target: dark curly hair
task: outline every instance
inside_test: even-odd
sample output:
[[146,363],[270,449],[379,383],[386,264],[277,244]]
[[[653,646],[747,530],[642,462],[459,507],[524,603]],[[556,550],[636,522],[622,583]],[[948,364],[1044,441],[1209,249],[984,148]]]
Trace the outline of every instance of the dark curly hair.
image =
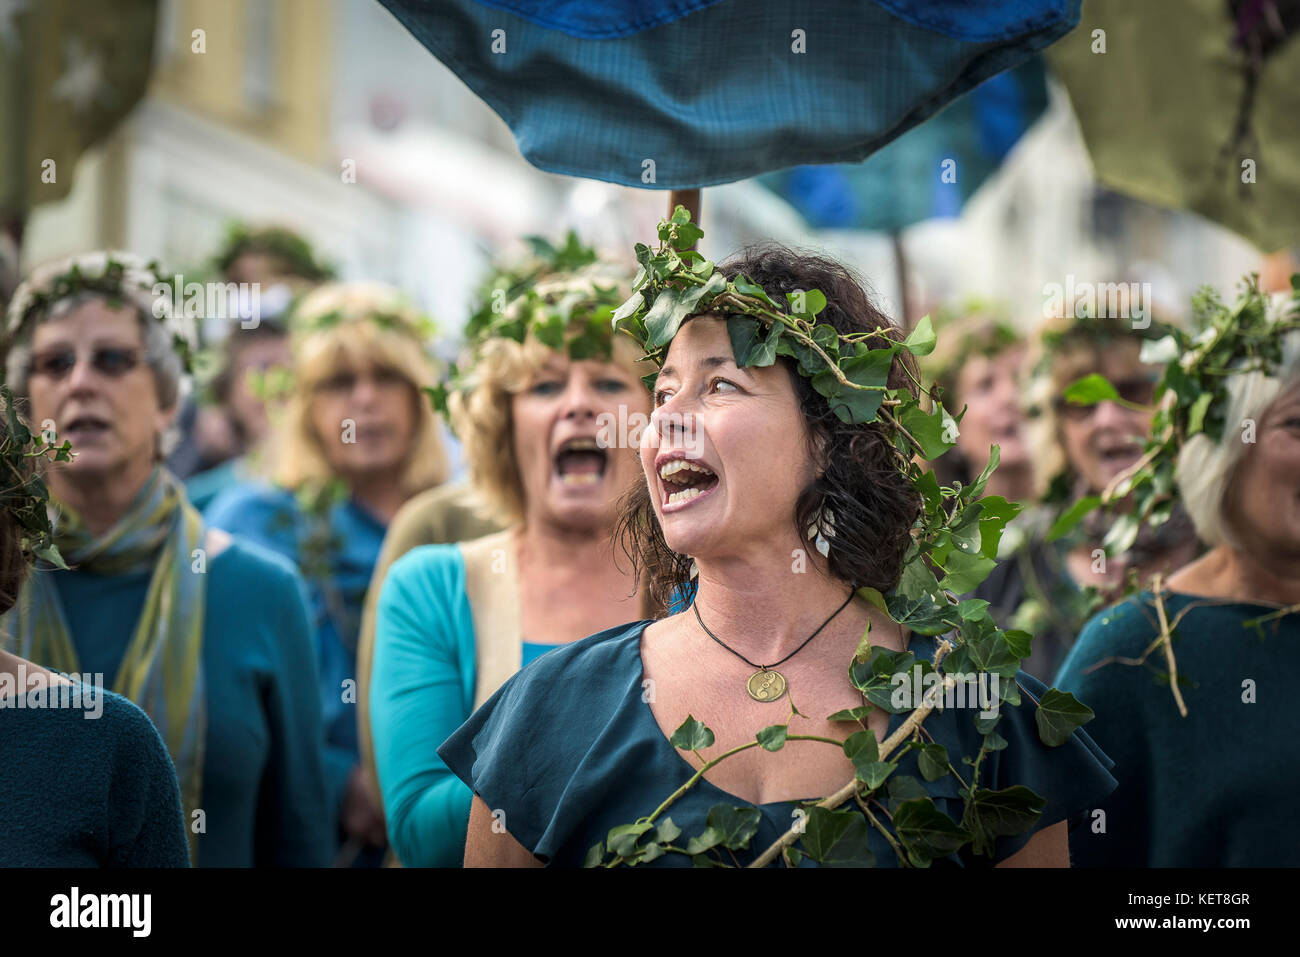
[[[778,357],[792,381],[807,429],[810,450],[824,470],[798,497],[792,519],[801,541],[823,507],[833,514],[834,530],[828,558],[830,574],[856,587],[871,586],[885,593],[896,587],[921,503],[917,492],[902,470],[900,455],[880,423],[849,425],[840,420],[789,357]],[[730,280],[743,273],[779,302],[788,293],[816,288],[826,296],[827,306],[818,316],[818,323],[830,323],[840,334],[868,332],[884,326],[890,339],[901,342],[903,331],[873,303],[858,278],[842,264],[825,257],[802,253],[774,243],[749,247],[717,268]],[[644,479],[622,500],[616,537],[637,573],[645,578],[651,601],[666,609],[690,588],[691,558],[671,551],[664,538]],[[915,392],[915,362],[909,353],[899,352],[888,380],[889,386]]]

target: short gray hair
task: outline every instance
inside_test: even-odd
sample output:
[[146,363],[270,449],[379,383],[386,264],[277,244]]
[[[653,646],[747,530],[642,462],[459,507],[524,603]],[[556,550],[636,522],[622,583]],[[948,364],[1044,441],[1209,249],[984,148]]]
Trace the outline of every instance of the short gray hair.
[[1245,457],[1248,446],[1241,433],[1241,426],[1248,420],[1259,421],[1278,398],[1292,386],[1300,382],[1300,329],[1284,334],[1281,363],[1272,376],[1258,370],[1228,376],[1226,380],[1228,394],[1223,435],[1217,443],[1204,432],[1192,437],[1181,450],[1176,464],[1176,479],[1184,507],[1191,518],[1202,541],[1211,547],[1225,544],[1239,548],[1243,544],[1233,535],[1225,508],[1237,468]]

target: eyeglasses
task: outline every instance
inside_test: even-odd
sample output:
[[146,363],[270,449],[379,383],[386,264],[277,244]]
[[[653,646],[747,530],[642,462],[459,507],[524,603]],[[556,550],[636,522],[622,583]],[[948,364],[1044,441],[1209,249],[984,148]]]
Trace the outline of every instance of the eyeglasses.
[[[1157,382],[1152,378],[1135,377],[1111,383],[1122,400],[1135,405],[1148,406],[1152,404]],[[1059,417],[1078,422],[1085,421],[1095,412],[1099,404],[1081,404],[1068,402],[1064,397],[1058,396],[1053,399],[1053,408]]]
[[[102,347],[93,350],[90,359],[92,367],[98,372],[110,378],[121,378],[141,363],[139,350],[128,347]],[[29,374],[40,375],[56,380],[64,379],[72,372],[77,362],[77,353],[71,349],[60,349],[32,356],[29,366]]]

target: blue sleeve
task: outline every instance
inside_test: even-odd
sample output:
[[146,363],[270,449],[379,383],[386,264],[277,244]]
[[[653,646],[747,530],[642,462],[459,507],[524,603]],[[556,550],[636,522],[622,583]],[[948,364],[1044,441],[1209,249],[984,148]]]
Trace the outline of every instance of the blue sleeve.
[[324,739],[312,636],[297,574],[290,569],[267,561],[261,576],[261,593],[270,610],[269,619],[273,622],[271,660],[279,662],[262,694],[270,736],[269,753],[259,793],[255,843],[255,866],[304,867],[328,866],[332,860],[337,824],[337,809],[328,797],[324,757]]
[[295,524],[296,514],[293,497],[289,492],[261,483],[239,483],[227,488],[217,495],[203,512],[204,522],[209,526],[223,530],[238,538],[249,541],[283,556],[296,565],[298,561],[297,533]]
[[173,763],[158,732],[147,715],[129,700],[105,691],[104,714],[112,728],[115,754],[113,776],[108,788],[110,853],[104,865],[108,867],[190,867],[185,820],[181,804],[179,786]]
[[1144,702],[1150,699],[1153,677],[1149,668],[1116,662],[1099,663],[1113,656],[1135,659],[1141,656],[1156,634],[1139,601],[1132,599],[1096,615],[1086,626],[1057,674],[1056,685],[1061,690],[1070,692],[1097,714],[1088,727],[1094,739],[1115,762],[1115,775],[1119,783],[1113,794],[1101,806],[1105,817],[1094,816],[1070,834],[1071,858],[1077,866],[1149,866],[1149,823],[1153,810],[1151,799],[1156,782],[1149,779],[1152,765]]
[[383,584],[378,603],[369,704],[374,756],[388,827],[389,840],[402,863],[409,866],[459,866],[463,861],[472,791],[453,774],[437,753],[438,746],[468,718],[473,708],[465,690],[473,688],[474,660],[462,661],[461,648],[473,648],[473,620],[465,590],[463,557],[455,545],[430,545],[411,550],[392,565]]

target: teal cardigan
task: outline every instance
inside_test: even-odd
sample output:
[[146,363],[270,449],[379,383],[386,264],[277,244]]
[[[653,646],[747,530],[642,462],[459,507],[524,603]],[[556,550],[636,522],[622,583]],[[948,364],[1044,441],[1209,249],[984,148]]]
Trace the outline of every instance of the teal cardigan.
[[465,585],[465,562],[458,546],[441,544],[417,547],[391,564],[379,597],[369,702],[373,749],[391,844],[404,866],[455,866],[462,864],[472,793],[437,756],[437,749],[473,712],[476,676],[474,624]]

